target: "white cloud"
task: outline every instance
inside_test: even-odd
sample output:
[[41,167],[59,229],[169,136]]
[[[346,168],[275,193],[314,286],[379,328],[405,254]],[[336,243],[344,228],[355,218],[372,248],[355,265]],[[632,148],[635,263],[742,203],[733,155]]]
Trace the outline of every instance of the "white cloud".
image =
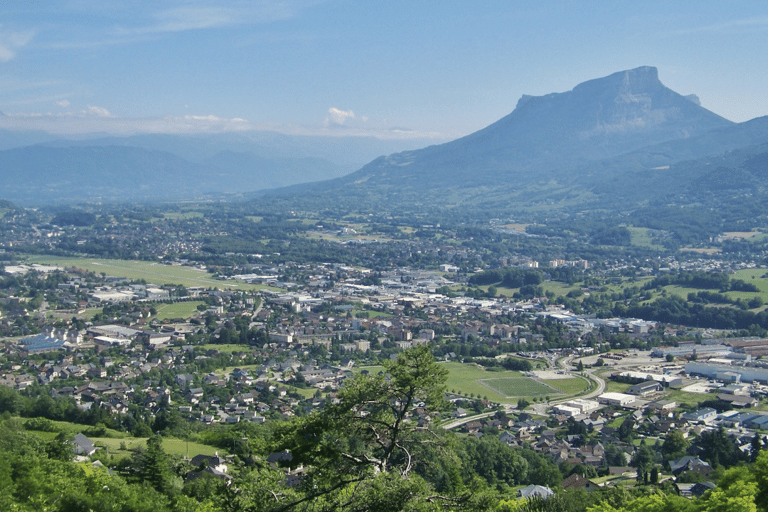
[[220,121],[223,119],[213,115],[204,116],[190,115],[186,115],[185,114],[184,119],[188,120],[205,121]]
[[57,101],[54,103],[60,107],[65,108],[66,108],[70,106],[70,104],[69,100],[64,99],[62,100]]
[[326,126],[330,126],[334,125],[339,126],[343,126],[347,121],[356,119],[355,113],[351,110],[345,111],[332,107],[328,110],[328,114],[325,121]]
[[96,106],[88,105],[87,108],[87,113],[93,115],[100,117],[113,117],[111,113],[105,108]]
[[18,32],[0,33],[0,62],[6,62],[12,59],[16,56],[17,50],[28,44],[32,39],[35,33],[31,31],[27,31],[25,32]]

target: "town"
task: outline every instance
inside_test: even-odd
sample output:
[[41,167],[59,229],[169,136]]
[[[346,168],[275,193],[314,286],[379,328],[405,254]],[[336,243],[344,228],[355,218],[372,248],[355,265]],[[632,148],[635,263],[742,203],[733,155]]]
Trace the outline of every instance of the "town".
[[[124,430],[140,438],[158,430],[176,434],[200,431],[204,426],[280,422],[321,409],[356,372],[379,371],[381,361],[416,346],[429,346],[438,361],[476,368],[483,394],[456,387],[447,391],[448,406],[437,419],[415,408],[412,422],[435,421],[461,434],[477,438],[490,435],[512,448],[528,448],[565,467],[586,468],[562,481],[557,478],[519,489],[520,496],[547,496],[551,488],[540,483],[588,489],[632,479],[673,482],[683,496],[709,490],[713,465],[678,448],[665,451],[673,434],[678,444],[693,445],[716,435],[727,436],[727,445],[745,460],[768,441],[763,432],[768,416],[759,405],[768,392],[768,367],[760,362],[768,350],[768,338],[718,336],[717,331],[692,330],[639,319],[578,314],[549,297],[467,296],[456,291],[468,284],[455,265],[443,264],[436,270],[397,268],[386,272],[341,264],[248,264],[248,273],[220,272],[214,287],[154,284],[121,276],[116,263],[99,274],[72,267],[38,264],[7,265],[2,319],[5,332],[1,384],[22,393],[35,392],[75,405],[87,422]],[[511,388],[493,384],[512,371],[520,371]],[[548,266],[589,266],[588,262],[559,260]],[[79,434],[93,457],[99,443]],[[163,316],[163,307],[173,305],[176,317]],[[296,478],[296,468],[287,467],[286,478]],[[651,446],[663,459],[642,452]],[[158,274],[171,265],[153,265]],[[529,393],[530,382],[541,387]]]

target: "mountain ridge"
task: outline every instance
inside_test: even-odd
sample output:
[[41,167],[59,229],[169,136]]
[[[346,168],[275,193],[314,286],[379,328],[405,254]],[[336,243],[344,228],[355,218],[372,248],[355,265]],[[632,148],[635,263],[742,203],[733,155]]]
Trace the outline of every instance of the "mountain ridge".
[[[610,207],[626,209],[653,200],[654,194],[674,196],[683,201],[688,193],[701,197],[700,191],[712,188],[692,186],[698,171],[704,179],[716,176],[707,172],[708,157],[761,144],[768,141],[768,116],[741,123],[733,123],[701,107],[694,95],[683,96],[661,84],[656,68],[645,66],[585,82],[564,93],[552,93],[542,96],[522,96],[514,111],[483,129],[451,142],[377,158],[354,173],[334,180],[285,188],[273,193],[294,200],[312,201],[319,197],[356,208],[369,203],[380,209],[408,205],[426,209],[461,209],[478,213],[492,209],[498,213],[589,209]],[[682,187],[681,191],[664,189],[664,172],[653,171],[654,189],[643,186],[644,173],[686,162],[684,175],[679,180],[669,179],[666,183]],[[758,183],[761,175],[740,170],[738,162],[730,166],[750,183]]]
[[[565,93],[551,93],[544,96],[528,97],[514,111],[483,129],[446,144],[387,156],[382,160],[380,157],[350,176],[354,182],[369,173],[368,181],[376,174],[383,177],[393,173],[395,179],[411,184],[430,182],[438,176],[430,175],[429,170],[439,169],[439,177],[450,182],[452,177],[468,182],[475,180],[482,184],[514,175],[515,178],[526,180],[531,172],[544,171],[554,166],[566,164],[569,168],[590,160],[601,160],[657,143],[687,137],[735,124],[697,105],[688,99],[661,85],[656,68],[646,66],[590,80]],[[410,176],[408,172],[397,172],[397,168],[415,172],[422,171],[422,176]],[[393,176],[382,179],[389,182]]]

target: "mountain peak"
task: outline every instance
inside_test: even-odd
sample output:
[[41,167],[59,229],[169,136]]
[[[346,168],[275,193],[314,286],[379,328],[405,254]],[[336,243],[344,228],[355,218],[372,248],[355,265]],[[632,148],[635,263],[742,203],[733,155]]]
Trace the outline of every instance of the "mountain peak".
[[394,155],[373,162],[349,177],[369,185],[374,182],[432,188],[451,186],[463,188],[470,184],[488,186],[502,182],[537,179],[542,172],[564,173],[588,162],[612,157],[648,146],[672,140],[693,137],[733,123],[697,105],[694,101],[664,86],[659,80],[657,67],[643,66],[577,84],[571,91],[536,96],[522,95],[514,111],[487,127],[457,140],[441,145]]
[[605,77],[591,80],[581,83],[574,88],[574,92],[598,86],[604,88],[612,86],[634,90],[643,90],[654,87],[663,86],[659,80],[657,68],[652,66],[643,66],[634,69],[617,72]]

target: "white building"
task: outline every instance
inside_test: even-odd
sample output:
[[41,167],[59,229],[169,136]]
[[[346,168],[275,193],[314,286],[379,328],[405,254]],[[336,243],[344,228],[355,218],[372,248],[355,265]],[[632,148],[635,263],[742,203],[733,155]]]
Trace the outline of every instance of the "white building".
[[627,394],[612,392],[607,392],[609,393],[604,393],[598,397],[600,403],[611,405],[624,407],[632,403],[636,400],[635,396]]

